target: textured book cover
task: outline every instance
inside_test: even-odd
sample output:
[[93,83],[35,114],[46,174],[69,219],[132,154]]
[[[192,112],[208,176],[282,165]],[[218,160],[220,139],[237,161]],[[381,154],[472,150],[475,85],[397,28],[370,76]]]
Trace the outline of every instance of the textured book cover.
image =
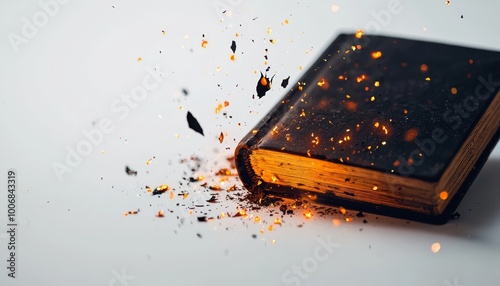
[[500,52],[421,41],[381,36],[372,36],[356,33],[339,35],[296,84],[290,84],[290,89],[279,102],[242,140],[235,151],[237,168],[244,186],[252,192],[263,192],[294,198],[312,197],[317,203],[348,207],[352,209],[433,223],[443,223],[447,221],[468,189],[496,144],[500,134]]

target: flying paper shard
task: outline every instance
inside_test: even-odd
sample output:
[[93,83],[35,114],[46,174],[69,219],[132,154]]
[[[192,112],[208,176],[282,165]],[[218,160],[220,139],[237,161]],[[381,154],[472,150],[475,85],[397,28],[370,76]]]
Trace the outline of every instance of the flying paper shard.
[[201,126],[195,117],[188,111],[187,115],[187,119],[189,128],[190,128],[195,131],[199,133],[204,136],[204,134],[203,130]]

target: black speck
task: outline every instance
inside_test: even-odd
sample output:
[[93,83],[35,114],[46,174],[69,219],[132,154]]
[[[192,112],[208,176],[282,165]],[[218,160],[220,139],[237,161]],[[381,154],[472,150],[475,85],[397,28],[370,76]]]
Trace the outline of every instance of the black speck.
[[127,166],[125,168],[125,173],[126,171],[127,175],[132,175],[137,176],[137,171],[135,171],[131,169]]
[[234,40],[233,39],[231,46],[230,47],[233,53],[235,53],[236,49],[236,44]]
[[365,217],[365,216],[362,212],[358,212],[356,215],[356,217]]
[[195,234],[200,238],[202,238],[202,235],[199,233]]

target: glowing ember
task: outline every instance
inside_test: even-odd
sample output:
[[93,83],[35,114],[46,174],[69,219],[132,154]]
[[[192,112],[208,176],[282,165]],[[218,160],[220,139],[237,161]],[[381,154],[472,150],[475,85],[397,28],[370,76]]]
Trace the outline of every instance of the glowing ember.
[[458,92],[457,88],[453,87],[451,89],[451,93],[454,95],[456,95]]
[[331,7],[331,11],[334,13],[338,12],[340,10],[340,6],[335,4],[334,3]]
[[357,106],[357,103],[353,101],[346,101],[345,104],[346,104],[346,108],[350,111],[352,111],[356,110]]
[[439,196],[441,200],[446,200],[448,197],[448,192],[444,191],[440,192]]
[[431,249],[433,253],[437,253],[440,249],[441,248],[440,243],[436,242],[437,243],[433,243],[431,247]]
[[261,221],[260,217],[258,216],[257,215],[254,219],[254,223],[255,222],[257,223]]
[[358,82],[358,83],[363,81],[367,78],[366,77],[364,74],[356,78],[356,82]]
[[372,186],[374,187],[371,189],[376,190],[379,188],[377,186]]
[[142,61],[142,58],[140,57],[138,57],[137,61],[140,62]]
[[124,214],[125,216],[139,214],[137,213],[141,210],[138,209],[137,211],[129,211]]
[[308,211],[304,213],[305,218],[308,219],[312,218],[313,215],[311,211]]
[[273,174],[271,177],[272,182],[277,182],[279,180],[277,176]]
[[208,188],[211,190],[216,191],[220,191],[223,189],[219,186],[217,185],[213,185]]
[[426,64],[422,64],[420,67],[420,71],[423,73],[427,72],[428,70],[428,66]]
[[224,139],[224,135],[223,132],[221,132],[218,139],[220,140],[218,141],[222,144]]
[[326,79],[325,78],[321,78],[320,81],[318,81],[317,85],[321,87],[325,90],[329,88],[329,85]]
[[375,51],[371,53],[371,56],[373,59],[377,59],[381,57],[382,56],[382,52],[380,51]]
[[236,58],[235,54],[231,54],[230,56],[230,60],[232,61],[236,60]]
[[359,39],[363,36],[364,33],[363,30],[359,29],[361,30],[357,30],[355,34],[355,37]]
[[163,210],[159,210],[156,216],[159,217],[164,217],[164,211]]
[[333,218],[332,223],[334,226],[339,226],[341,223],[342,222],[338,219],[334,219]]
[[171,189],[170,188],[168,185],[161,185],[156,188],[155,189],[152,193],[152,195],[162,194],[163,193]]
[[415,140],[418,135],[418,129],[415,128],[411,128],[405,132],[405,136],[404,139],[406,142],[410,142],[414,140]]
[[232,174],[231,170],[230,170],[226,168],[222,168],[216,172],[215,175],[219,176],[223,175],[228,176]]
[[206,40],[202,40],[201,45],[202,48],[206,48],[208,44],[208,41]]
[[281,226],[281,222],[280,218],[275,218],[274,223],[275,224],[277,224]]
[[339,210],[344,216],[347,212],[345,208],[344,207],[340,207]]

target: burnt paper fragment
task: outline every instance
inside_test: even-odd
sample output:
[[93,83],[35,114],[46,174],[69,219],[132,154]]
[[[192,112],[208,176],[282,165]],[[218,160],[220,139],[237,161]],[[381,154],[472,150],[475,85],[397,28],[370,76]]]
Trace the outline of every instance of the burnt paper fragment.
[[261,73],[261,76],[258,82],[256,87],[257,95],[260,99],[261,98],[264,96],[265,96],[266,92],[270,90],[273,78],[275,77],[269,78]]
[[204,136],[203,130],[201,126],[195,117],[188,111],[187,115],[187,119],[189,128],[190,128],[195,131],[199,133]]
[[286,88],[288,86],[289,82],[290,76],[282,80],[281,86],[284,88]]

